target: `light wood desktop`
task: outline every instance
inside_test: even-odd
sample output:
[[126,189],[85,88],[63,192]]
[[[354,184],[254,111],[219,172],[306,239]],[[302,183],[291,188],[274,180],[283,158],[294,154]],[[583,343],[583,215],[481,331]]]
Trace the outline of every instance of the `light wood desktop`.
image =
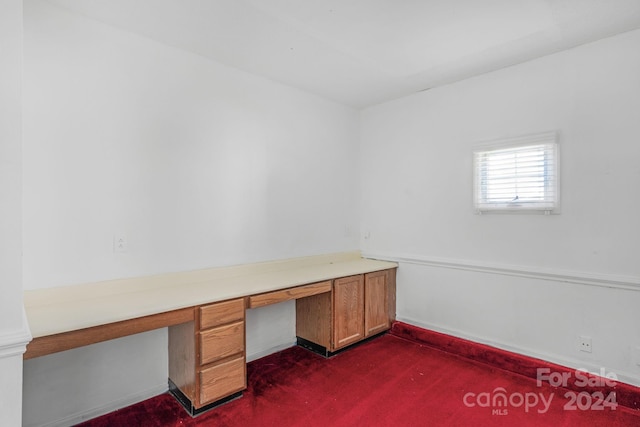
[[25,307],[33,338],[23,358],[27,359],[168,326],[169,342],[169,388],[193,416],[239,395],[246,386],[246,355],[245,310],[296,299],[296,333],[299,344],[327,356],[350,345],[387,330],[395,318],[395,263],[366,259],[354,252],[169,274],[80,285],[25,291]]

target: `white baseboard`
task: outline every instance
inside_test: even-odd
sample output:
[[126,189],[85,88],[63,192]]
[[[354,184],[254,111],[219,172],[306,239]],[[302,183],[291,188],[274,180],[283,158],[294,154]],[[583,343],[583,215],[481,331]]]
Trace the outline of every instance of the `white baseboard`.
[[438,325],[424,322],[414,319],[401,316],[397,316],[397,320],[408,324],[463,339],[519,354],[553,363],[559,365],[575,369],[585,369],[591,372],[599,372],[603,367],[609,372],[613,371],[620,382],[640,387],[640,376],[637,374],[618,370],[614,370],[609,367],[594,364],[576,359],[569,358],[560,355],[543,352],[538,352],[528,348],[517,346],[471,334],[458,330],[442,327]]
[[[38,425],[37,427],[69,427],[128,406],[135,404],[161,394],[167,392],[168,388],[168,383],[166,382],[139,392],[126,396],[114,401],[108,402],[103,405],[86,410],[79,413],[73,414],[61,419],[51,421]],[[24,426],[27,427],[35,427],[37,426]]]
[[25,353],[27,344],[33,339],[30,331],[26,313],[23,308],[22,320],[22,324],[20,329],[6,333],[0,335],[0,358],[19,356],[21,356]]
[[285,349],[295,346],[297,342],[295,341],[291,341],[289,342],[283,343],[258,352],[247,355],[247,362],[253,361]]

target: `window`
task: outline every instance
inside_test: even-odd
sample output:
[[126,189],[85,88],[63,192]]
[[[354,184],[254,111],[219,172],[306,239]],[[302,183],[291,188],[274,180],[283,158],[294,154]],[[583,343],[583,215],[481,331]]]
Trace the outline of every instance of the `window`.
[[538,211],[549,213],[557,209],[559,197],[558,190],[558,151],[555,132],[551,132],[498,141],[479,147],[474,152],[474,207],[479,214],[485,211]]

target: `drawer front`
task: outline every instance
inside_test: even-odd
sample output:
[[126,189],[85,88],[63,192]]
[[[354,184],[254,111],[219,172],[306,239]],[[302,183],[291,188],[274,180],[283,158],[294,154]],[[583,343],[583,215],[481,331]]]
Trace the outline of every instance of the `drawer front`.
[[201,355],[199,364],[204,365],[237,354],[242,354],[244,351],[244,322],[240,321],[232,324],[222,326],[199,333],[200,339],[200,349]]
[[205,369],[200,372],[200,404],[203,405],[220,399],[246,388],[245,361],[244,356]]
[[228,323],[235,321],[244,319],[245,303],[245,299],[241,298],[240,299],[232,300],[208,305],[200,308],[200,329],[205,329]]
[[295,287],[278,291],[252,296],[249,299],[249,308],[255,308],[290,300],[307,297],[323,293],[331,292],[332,284],[331,280],[323,282],[307,285]]

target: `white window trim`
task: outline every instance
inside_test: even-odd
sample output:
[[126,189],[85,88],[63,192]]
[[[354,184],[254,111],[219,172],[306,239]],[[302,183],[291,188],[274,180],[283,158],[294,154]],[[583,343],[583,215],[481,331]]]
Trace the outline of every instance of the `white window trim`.
[[[558,132],[552,131],[482,142],[474,145],[473,156],[473,203],[475,214],[492,213],[521,213],[560,214],[560,160],[558,140]],[[478,156],[482,153],[509,148],[516,148],[539,144],[551,144],[553,152],[554,160],[551,167],[554,178],[551,182],[552,187],[551,191],[555,194],[555,199],[548,204],[543,203],[530,205],[521,205],[517,203],[498,203],[494,204],[486,203],[482,203],[480,193],[480,172],[478,164]]]

